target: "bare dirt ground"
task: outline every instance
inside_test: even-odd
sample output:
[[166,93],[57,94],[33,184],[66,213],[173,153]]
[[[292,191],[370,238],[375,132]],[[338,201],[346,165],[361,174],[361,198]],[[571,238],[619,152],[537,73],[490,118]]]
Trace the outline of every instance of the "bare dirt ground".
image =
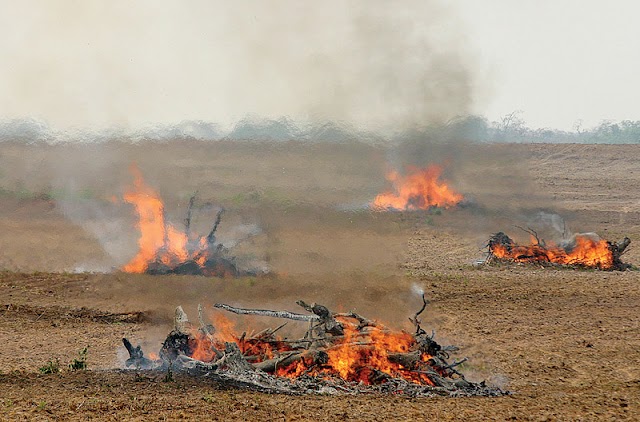
[[[624,261],[640,265],[640,170],[636,167],[640,146],[574,145],[406,146],[391,154],[381,148],[363,145],[218,143],[173,143],[154,145],[109,144],[87,147],[0,144],[0,269],[0,389],[1,419],[266,420],[638,420],[640,396],[640,273],[561,270],[528,266],[474,267],[489,234],[502,229],[517,238],[521,235],[514,225],[539,225],[557,213],[574,232],[595,232],[613,241],[628,235],[633,241]],[[173,309],[180,304],[193,315],[199,302],[208,307],[215,302],[295,310],[295,299],[319,302],[335,309],[354,310],[402,329],[420,304],[411,286],[423,287],[431,301],[423,326],[435,329],[440,343],[459,345],[458,357],[470,357],[463,370],[472,381],[485,380],[514,392],[504,397],[410,399],[384,396],[274,396],[224,389],[205,380],[182,376],[166,383],[163,376],[119,371],[125,356],[120,337],[126,336],[153,352],[170,328]],[[199,277],[130,275],[115,271],[82,274],[77,271],[117,268],[136,252],[133,210],[117,199],[132,180],[127,168],[135,160],[148,181],[165,198],[168,216],[179,223],[190,195],[197,190],[201,199],[226,207],[221,235],[233,240],[236,227],[255,223],[261,232],[231,249],[246,262],[261,262],[271,270],[270,276],[220,280]],[[474,206],[435,213],[372,213],[362,206],[387,186],[383,176],[388,162],[430,162],[447,162],[446,176],[456,188],[474,200]],[[70,371],[66,366],[88,345],[88,371]],[[273,322],[247,318],[235,320],[240,330],[258,329]],[[41,374],[38,368],[58,359],[63,369],[59,374]],[[549,239],[554,230],[540,228]]]

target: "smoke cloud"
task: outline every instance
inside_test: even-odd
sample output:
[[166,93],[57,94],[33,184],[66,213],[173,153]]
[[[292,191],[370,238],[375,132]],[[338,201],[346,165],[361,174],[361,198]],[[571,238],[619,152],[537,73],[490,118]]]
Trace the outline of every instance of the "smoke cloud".
[[56,130],[117,127],[128,129],[190,121],[216,122],[225,126],[251,115],[274,119],[286,116],[298,121],[341,121],[360,127],[395,130],[441,122],[469,111],[473,97],[473,83],[469,69],[469,57],[458,21],[442,1],[428,0],[384,1],[380,0],[307,2],[288,0],[231,2],[227,1],[82,1],[64,0],[53,3],[43,0],[0,3],[0,25],[4,30],[0,42],[0,119],[33,118],[49,123]]

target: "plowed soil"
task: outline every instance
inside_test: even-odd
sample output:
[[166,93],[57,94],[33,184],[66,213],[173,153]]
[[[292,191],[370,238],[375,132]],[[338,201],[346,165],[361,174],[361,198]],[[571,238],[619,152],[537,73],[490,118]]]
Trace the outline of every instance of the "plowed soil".
[[[640,172],[636,164],[640,146],[568,145],[430,146],[418,155],[410,146],[391,155],[385,149],[364,145],[213,143],[173,143],[158,145],[45,146],[0,144],[0,315],[0,418],[4,420],[178,420],[615,420],[640,418],[640,273],[546,268],[520,265],[477,266],[486,239],[499,229],[524,242],[528,236],[514,226],[532,226],[550,240],[561,231],[595,232],[612,241],[628,235],[633,241],[623,260],[640,265]],[[455,358],[469,357],[462,370],[473,381],[485,380],[512,392],[504,397],[410,399],[392,396],[274,396],[228,389],[202,379],[178,375],[136,373],[121,370],[126,354],[120,339],[124,336],[154,352],[171,327],[174,307],[180,305],[193,317],[200,302],[210,314],[213,302],[296,311],[296,299],[325,304],[334,310],[352,310],[399,328],[409,328],[407,320],[421,306],[415,288],[423,289],[431,302],[425,313],[423,327],[435,330],[438,342],[461,347]],[[223,280],[191,276],[155,276],[124,274],[116,269],[136,252],[136,233],[132,208],[118,200],[131,178],[126,168],[134,159],[149,182],[165,199],[168,218],[179,223],[190,195],[198,189],[200,199],[226,207],[220,235],[236,244],[238,228],[256,224],[260,232],[231,248],[242,264],[269,267],[270,275]],[[399,160],[416,164],[445,161],[449,183],[473,201],[471,206],[434,212],[370,212],[364,205],[388,186],[383,176],[387,163]],[[257,318],[235,318],[239,332],[257,330],[275,323]],[[87,370],[72,371],[68,366],[87,345]],[[59,361],[60,373],[43,374],[41,368]],[[205,230],[209,221],[204,214],[200,223]]]

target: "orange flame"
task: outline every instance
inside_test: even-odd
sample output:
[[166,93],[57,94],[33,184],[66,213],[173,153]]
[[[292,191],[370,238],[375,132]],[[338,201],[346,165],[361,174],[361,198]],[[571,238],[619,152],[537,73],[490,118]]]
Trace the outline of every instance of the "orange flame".
[[164,205],[158,193],[144,182],[141,172],[136,165],[131,165],[130,170],[134,177],[133,187],[124,194],[124,201],[133,205],[139,218],[136,226],[140,232],[138,243],[139,249],[135,257],[122,267],[123,272],[136,273],[143,273],[147,270],[150,263],[157,261],[171,267],[191,259],[204,268],[207,258],[207,242],[204,237],[197,239],[195,251],[190,255],[187,247],[189,240],[187,235],[169,223],[165,221],[164,210]]
[[136,256],[123,267],[123,271],[134,273],[141,273],[145,271],[149,262],[153,260],[160,249],[165,245],[166,235],[166,231],[164,217],[164,207],[162,201],[156,192],[145,184],[142,175],[137,166],[132,165],[130,170],[134,176],[134,184],[133,189],[125,193],[124,200],[128,203],[133,204],[139,217],[139,221],[137,226],[140,231],[140,237],[138,241],[139,250]]
[[190,347],[192,351],[190,357],[205,362],[209,362],[213,361],[217,357],[213,349],[214,344],[203,332],[197,332],[194,337],[190,343]]
[[214,326],[216,329],[214,336],[216,340],[221,343],[228,342],[233,342],[238,340],[238,336],[236,335],[235,326],[234,322],[229,319],[222,314],[218,312],[213,314],[213,318]]
[[601,239],[597,240],[588,236],[580,235],[576,235],[572,247],[567,249],[553,243],[544,247],[537,244],[538,243],[525,246],[515,245],[508,247],[504,245],[496,244],[491,247],[491,251],[496,258],[509,259],[518,262],[549,262],[564,265],[575,265],[594,268],[609,269],[613,267],[614,261],[613,254],[610,248],[609,242]]
[[234,322],[217,312],[212,315],[215,330],[209,335],[200,330],[192,329],[191,336],[189,344],[191,351],[190,357],[205,362],[211,362],[216,358],[216,354],[214,348],[224,351],[224,342],[239,342],[238,336],[235,333],[235,329]]
[[360,359],[360,353],[358,349],[351,344],[355,340],[356,330],[346,325],[344,332],[344,341],[335,348],[327,351],[329,358],[328,364],[345,380],[349,380],[353,378]]
[[[393,377],[400,377],[419,384],[434,385],[426,374],[410,370],[393,361],[392,354],[397,353],[405,354],[413,351],[420,354],[419,365],[425,365],[431,357],[426,353],[417,351],[417,345],[412,335],[405,332],[391,332],[372,327],[368,331],[360,332],[350,323],[344,323],[344,334],[334,346],[326,350],[328,361],[322,364],[316,364],[312,353],[302,352],[301,358],[286,366],[276,367],[275,374],[283,377],[296,378],[304,374],[316,376],[336,376],[348,381],[370,384],[380,382],[380,373]],[[191,357],[208,363],[216,358],[212,346],[224,351],[224,342],[236,342],[244,355],[254,362],[261,362],[292,350],[289,343],[280,339],[265,342],[255,338],[245,339],[236,335],[231,321],[216,312],[213,316],[216,330],[212,337],[194,329],[190,343]]]
[[373,201],[373,207],[380,209],[413,210],[426,209],[432,207],[439,207],[448,208],[456,205],[464,199],[462,195],[451,189],[445,181],[439,180],[443,169],[438,165],[432,165],[426,168],[409,167],[406,175],[402,176],[396,170],[390,170],[385,177],[393,184],[394,190],[377,195]]
[[[409,371],[401,365],[390,360],[390,354],[397,353],[407,353],[415,343],[414,337],[405,332],[388,332],[374,328],[359,342],[354,340],[358,331],[353,327],[345,325],[345,340],[335,348],[327,351],[329,358],[328,366],[338,373],[340,377],[348,381],[362,382],[370,385],[372,375],[377,371],[393,377],[401,377],[414,382],[433,385],[430,379],[425,375]],[[423,353],[421,357],[421,362],[426,362],[431,357]]]

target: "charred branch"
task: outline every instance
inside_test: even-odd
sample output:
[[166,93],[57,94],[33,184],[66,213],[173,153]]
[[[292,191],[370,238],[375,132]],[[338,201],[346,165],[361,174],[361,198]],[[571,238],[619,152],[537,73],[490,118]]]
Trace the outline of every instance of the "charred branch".
[[167,337],[163,343],[159,355],[161,359],[169,362],[175,360],[180,355],[185,355],[189,356],[194,352],[190,345],[194,342],[194,337],[188,334],[173,330]]
[[361,330],[366,327],[376,327],[381,329],[385,329],[385,327],[377,322],[366,318],[360,315],[353,312],[346,313],[341,313],[333,314],[333,318],[349,318],[357,320],[358,322],[357,330]]
[[239,348],[237,344],[232,342],[226,342],[225,345],[225,350],[224,355],[222,359],[224,359],[224,367],[231,371],[240,372],[245,372],[254,370],[253,366],[247,362]]
[[622,255],[631,242],[630,238],[626,237],[624,239],[620,241],[615,243],[615,248],[618,254]]
[[187,315],[181,306],[178,306],[175,311],[174,318],[174,331],[181,333],[187,333],[190,323]]
[[189,237],[192,217],[192,212],[198,192],[196,191],[190,198],[187,210],[187,214],[185,220],[185,234],[188,240]]
[[301,300],[296,301],[296,303],[307,311],[311,312],[319,317],[320,323],[317,327],[326,333],[333,335],[344,335],[344,328],[342,324],[334,319],[333,314],[325,306],[317,304],[308,304]]
[[215,245],[215,233],[217,230],[221,220],[222,214],[224,213],[224,209],[222,207],[218,212],[213,226],[211,230],[207,236],[207,242],[210,247],[214,245]]
[[418,350],[408,353],[392,353],[388,354],[388,358],[390,362],[396,363],[401,365],[407,369],[415,369],[421,361],[422,352]]
[[539,238],[538,233],[534,230],[532,228],[528,227],[526,229],[520,226],[514,226],[517,228],[527,233],[531,236],[536,239],[536,245],[540,246],[545,247],[545,242]]
[[152,360],[145,358],[142,350],[140,345],[134,347],[127,338],[123,338],[122,340],[125,347],[130,356],[125,363],[126,367],[129,367],[139,369],[151,369],[154,367],[154,363]]
[[416,328],[416,334],[414,335],[418,336],[422,334],[426,334],[424,330],[421,328],[420,324],[421,322],[419,318],[420,314],[422,314],[426,308],[429,302],[426,298],[424,292],[421,296],[421,298],[423,302],[422,306],[416,313],[413,319],[409,317],[409,320],[413,323]]

